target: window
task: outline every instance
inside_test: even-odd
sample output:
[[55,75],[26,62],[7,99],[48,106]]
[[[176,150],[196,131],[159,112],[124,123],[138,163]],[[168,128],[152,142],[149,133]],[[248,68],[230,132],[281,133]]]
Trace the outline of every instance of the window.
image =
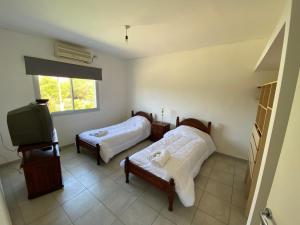
[[87,79],[68,78],[64,77],[44,76],[37,76],[37,82],[36,82],[38,86],[37,90],[39,98],[45,99],[49,99],[48,105],[51,113],[56,112],[74,111],[96,109],[97,107],[97,96],[96,81]]

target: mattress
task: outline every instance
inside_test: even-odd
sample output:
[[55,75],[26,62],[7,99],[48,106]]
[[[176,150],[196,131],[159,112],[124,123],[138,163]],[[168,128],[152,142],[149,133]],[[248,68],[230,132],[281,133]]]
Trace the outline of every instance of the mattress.
[[79,138],[84,141],[94,146],[98,143],[101,147],[100,155],[103,161],[107,163],[113,156],[129,148],[145,139],[150,136],[151,130],[151,125],[148,119],[144,117],[140,116],[135,116],[121,123],[103,128],[86,131],[79,134]]
[[[194,179],[200,171],[201,166],[203,163],[216,149],[215,145],[210,136],[206,133],[192,127],[186,126],[180,126],[175,129],[168,132],[164,136],[164,138],[159,141],[154,143],[141,151],[138,152],[129,157],[130,161],[136,165],[167,181],[173,178],[175,182],[175,189],[183,205],[187,207],[193,205],[195,200]],[[170,158],[164,166],[160,167],[152,163],[149,157],[153,152],[167,150],[172,154]],[[124,166],[124,161],[122,161],[120,165]]]

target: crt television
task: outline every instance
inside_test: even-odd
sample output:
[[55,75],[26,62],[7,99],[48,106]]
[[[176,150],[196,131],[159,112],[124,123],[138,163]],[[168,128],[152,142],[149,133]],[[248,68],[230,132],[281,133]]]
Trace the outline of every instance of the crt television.
[[54,130],[52,119],[48,108],[47,104],[39,103],[31,103],[23,107],[8,112],[7,117],[7,122],[10,135],[12,143],[15,146],[40,143],[43,142],[50,142],[53,140]]

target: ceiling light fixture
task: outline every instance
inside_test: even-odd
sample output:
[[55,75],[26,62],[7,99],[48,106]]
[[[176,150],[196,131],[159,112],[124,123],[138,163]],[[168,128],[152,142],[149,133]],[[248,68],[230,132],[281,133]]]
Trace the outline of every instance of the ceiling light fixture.
[[130,25],[124,25],[126,32],[125,38],[125,42],[128,43],[128,36],[127,32],[130,27]]

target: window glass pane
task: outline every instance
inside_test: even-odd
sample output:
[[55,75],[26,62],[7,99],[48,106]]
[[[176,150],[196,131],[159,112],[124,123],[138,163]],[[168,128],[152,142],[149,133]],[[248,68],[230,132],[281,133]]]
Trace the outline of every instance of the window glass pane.
[[48,103],[50,112],[56,112],[69,110],[73,110],[72,95],[70,78],[53,77],[49,76],[39,76],[39,82],[41,99],[42,98],[50,99]]
[[96,100],[96,89],[95,84],[97,83],[93,80],[79,79],[72,79],[73,84],[74,106],[75,110],[84,109],[93,109],[97,107]]
[[56,79],[58,79],[59,87],[59,91],[60,107],[60,111],[73,110],[72,95],[71,85],[71,81],[70,78],[64,78],[60,77]]

